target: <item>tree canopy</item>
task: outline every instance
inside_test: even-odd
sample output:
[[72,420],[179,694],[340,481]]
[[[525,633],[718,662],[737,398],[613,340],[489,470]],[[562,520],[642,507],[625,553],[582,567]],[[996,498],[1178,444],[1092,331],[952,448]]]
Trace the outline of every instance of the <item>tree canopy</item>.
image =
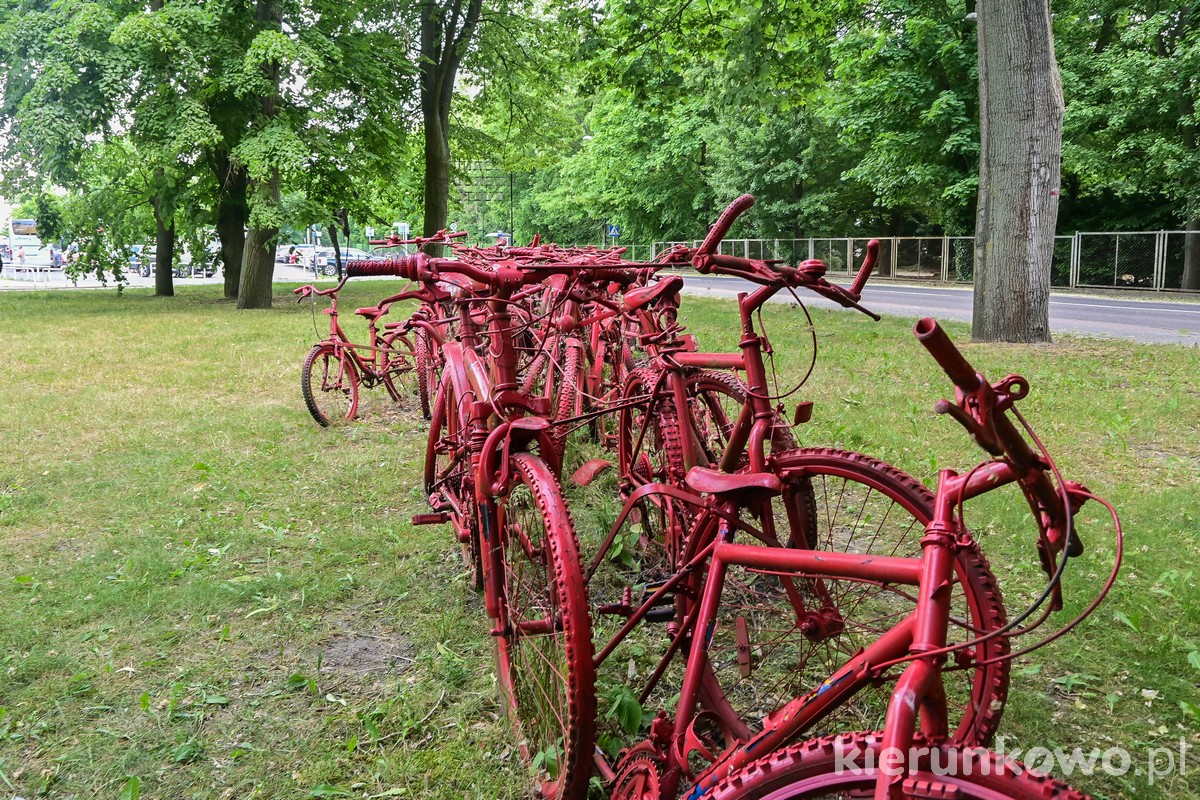
[[[970,234],[979,176],[978,26],[963,4],[934,0],[838,0],[832,3],[675,2],[531,3],[526,0],[341,0],[159,0],[138,4],[108,0],[6,0],[0,12],[0,64],[4,69],[0,139],[5,186],[26,198],[65,188],[66,237],[81,238],[88,215],[111,236],[146,242],[172,224],[185,241],[223,241],[227,295],[237,296],[246,228],[270,233],[257,244],[297,240],[309,226],[349,231],[360,242],[363,228],[405,220],[415,229],[448,223],[479,232],[512,226],[518,240],[539,233],[562,241],[597,242],[606,223],[623,227],[623,242],[696,239],[725,200],[750,190],[760,201],[737,235]],[[1054,0],[1052,13],[1065,102],[1060,231],[1179,227],[1200,225],[1195,107],[1199,13],[1189,4]]]

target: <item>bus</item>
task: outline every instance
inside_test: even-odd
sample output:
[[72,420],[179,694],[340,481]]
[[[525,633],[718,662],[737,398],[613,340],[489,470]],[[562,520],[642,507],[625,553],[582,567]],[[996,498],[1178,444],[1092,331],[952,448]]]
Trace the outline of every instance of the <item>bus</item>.
[[24,247],[27,261],[36,258],[43,246],[37,234],[36,220],[13,218],[9,220],[7,243],[11,258],[16,258],[19,248]]

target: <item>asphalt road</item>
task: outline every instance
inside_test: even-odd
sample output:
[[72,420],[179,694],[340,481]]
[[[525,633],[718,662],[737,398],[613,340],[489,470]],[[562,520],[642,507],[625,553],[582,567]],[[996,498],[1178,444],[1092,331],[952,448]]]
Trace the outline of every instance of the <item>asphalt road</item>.
[[[1100,337],[1129,339],[1149,343],[1177,343],[1200,345],[1200,303],[1183,300],[1173,301],[1054,293],[1050,301],[1051,334],[1075,334]],[[875,283],[864,290],[862,304],[877,314],[916,318],[926,316],[970,322],[972,313],[973,291],[969,288],[919,287]],[[737,279],[697,275],[685,277],[684,293],[699,296],[734,297],[739,292],[748,290],[749,285]],[[808,292],[797,292],[805,304],[815,307],[841,308],[835,304]],[[791,296],[785,293],[773,298],[780,302],[792,302]]]
[[[1050,297],[1051,332],[1124,339],[1150,343],[1177,343],[1200,345],[1200,303],[1183,298],[1163,300],[1105,295],[1084,295],[1056,293]],[[876,283],[865,288],[862,304],[876,313],[913,318],[930,316],[970,322],[973,292],[970,288],[900,285]],[[733,298],[739,292],[748,290],[751,286],[739,279],[685,274],[685,294]],[[30,273],[22,272],[18,281],[7,261],[0,289],[37,289],[64,288],[72,285],[59,271],[41,272],[36,283],[29,280]],[[288,265],[276,264],[274,280],[296,282],[313,281],[312,271]],[[811,293],[800,293],[801,299],[810,306],[841,308]],[[222,278],[218,277],[176,279],[178,287],[199,283],[220,283]],[[129,276],[129,286],[154,286],[153,277]],[[82,287],[99,287],[95,279],[84,279],[78,285]],[[778,302],[791,302],[791,296],[785,293],[775,297]],[[315,282],[332,283],[335,279],[322,276]]]

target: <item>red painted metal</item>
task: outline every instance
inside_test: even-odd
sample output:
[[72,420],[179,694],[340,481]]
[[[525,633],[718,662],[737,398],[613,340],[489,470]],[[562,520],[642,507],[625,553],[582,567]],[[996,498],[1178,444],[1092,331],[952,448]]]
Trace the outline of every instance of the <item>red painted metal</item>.
[[[1029,386],[1019,375],[990,384],[970,366],[932,319],[918,322],[916,335],[956,384],[956,399],[937,408],[961,423],[992,458],[961,474],[942,470],[935,495],[901,472],[860,454],[793,447],[770,368],[771,342],[755,327],[759,308],[778,292],[802,287],[874,317],[858,300],[879,254],[875,241],[849,289],[827,282],[825,265],[815,259],[793,266],[720,254],[719,242],[754,199],[747,194],[727,207],[699,248],[673,247],[653,263],[625,262],[620,249],[570,248],[535,241],[529,246],[470,247],[445,234],[419,243],[450,247],[452,259],[418,253],[381,262],[349,262],[348,274],[390,274],[408,278],[440,294],[421,323],[446,338],[438,349],[445,361],[427,455],[426,486],[440,518],[448,518],[480,567],[485,604],[497,640],[499,670],[520,737],[526,735],[511,648],[572,640],[563,661],[568,690],[557,710],[558,738],[572,750],[563,774],[540,781],[543,794],[562,796],[583,791],[592,757],[581,749],[593,734],[595,703],[589,680],[639,626],[667,623],[662,657],[637,694],[646,703],[674,661],[683,665],[677,703],[614,765],[596,753],[596,770],[618,798],[674,798],[682,787],[699,797],[752,770],[870,687],[893,679],[881,743],[907,748],[917,730],[928,739],[975,746],[994,733],[1007,691],[1008,636],[1032,626],[1006,622],[995,581],[962,518],[963,503],[1011,482],[1021,486],[1034,512],[1040,557],[1052,580],[1046,594],[1054,608],[1065,558],[1080,551],[1071,520],[1089,492],[1062,478],[1036,437],[1034,449],[1010,418]],[[911,602],[886,621],[819,685],[778,700],[762,720],[743,719],[709,653],[730,624],[734,671],[746,682],[761,674],[757,622],[737,611],[737,595],[756,581],[731,578],[737,572],[779,588],[775,595],[751,594],[750,609],[768,608],[791,620],[799,644],[836,653],[839,636],[869,627],[839,581]],[[556,476],[568,451],[568,431],[592,423],[601,444],[615,440],[623,508],[585,571]],[[702,353],[677,320],[680,277],[652,278],[667,264],[739,277],[759,287],[739,297],[739,353]],[[833,538],[856,536],[861,518],[836,530],[822,530],[823,496],[839,482],[886,501],[921,532],[919,552],[901,553],[868,539],[862,552]],[[640,539],[665,553],[665,572],[597,603],[590,613],[623,619],[615,635],[585,647],[587,585],[605,568],[615,544],[633,521],[641,525]],[[947,787],[919,776],[914,762],[893,779],[884,776],[869,786],[878,798],[949,792]],[[527,570],[545,570],[540,596],[554,598],[557,610],[530,615],[512,598],[529,589]],[[530,493],[541,499],[529,523],[515,523],[514,498]],[[578,467],[571,480],[586,486],[610,463],[595,458]],[[942,681],[965,675],[970,697],[952,703]],[[743,372],[726,391],[705,369]],[[795,423],[808,421],[812,403],[799,403]],[[949,641],[950,625],[968,632],[967,641]]]

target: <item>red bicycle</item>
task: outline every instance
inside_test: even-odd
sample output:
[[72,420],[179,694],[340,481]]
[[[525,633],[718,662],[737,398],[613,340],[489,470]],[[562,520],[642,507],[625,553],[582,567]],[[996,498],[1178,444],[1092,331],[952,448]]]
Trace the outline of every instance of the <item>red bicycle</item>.
[[[399,275],[432,287],[456,275],[461,292],[450,301],[458,312],[457,339],[441,345],[445,365],[435,401],[426,479],[439,513],[414,517],[414,523],[453,522],[471,567],[480,581],[496,647],[498,680],[523,754],[535,772],[542,797],[582,797],[588,785],[594,749],[595,701],[588,603],[572,521],[555,475],[559,471],[546,398],[521,393],[516,340],[523,317],[514,316],[513,297],[523,288],[542,279],[509,265],[430,258],[423,253],[381,262],[348,262],[348,275]],[[478,325],[480,308],[485,309],[482,328]]]
[[[975,749],[994,733],[1006,695],[1011,636],[1033,631],[1054,607],[1067,556],[1080,552],[1071,521],[1089,492],[1060,478],[1045,449],[1032,450],[1005,416],[1029,388],[1015,375],[991,386],[971,369],[930,319],[921,323],[918,335],[959,386],[959,403],[944,405],[994,457],[961,475],[943,470],[936,495],[885,463],[857,454],[825,449],[770,450],[775,414],[763,359],[764,341],[754,327],[755,310],[786,286],[813,289],[846,305],[859,308],[857,294],[828,283],[816,262],[795,268],[715,254],[715,244],[752,199],[744,196],[726,211],[691,261],[698,270],[740,276],[761,288],[739,299],[742,333],[739,354],[673,353],[677,367],[735,367],[747,375],[746,403],[729,430],[715,469],[693,461],[681,482],[641,482],[631,493],[588,570],[599,642],[594,666],[604,675],[616,666],[621,682],[635,684],[636,702],[664,705],[643,740],[600,769],[616,798],[737,797],[841,796],[843,788],[877,797],[1037,797],[1067,788],[1027,774],[934,776],[927,760],[906,757],[915,743],[947,759],[997,761],[994,755]],[[1041,602],[1009,622],[994,578],[961,515],[965,502],[1013,482],[1020,486],[1034,513],[1043,565],[1051,575],[1047,613],[1021,628]],[[900,754],[897,770],[841,776],[831,758],[802,759],[848,744]],[[641,546],[630,581],[611,580],[610,549],[619,541]],[[864,733],[793,746],[818,724],[826,728],[882,728],[883,734]],[[662,364],[678,416],[687,420],[691,407],[678,370]],[[657,661],[640,657],[654,638],[637,632],[665,622],[665,645]],[[637,516],[639,530],[630,538],[625,525]],[[618,590],[603,603],[603,590]]]
[[322,426],[355,419],[358,413],[360,385],[369,389],[381,384],[394,402],[401,398],[395,382],[401,375],[412,371],[420,349],[407,337],[415,328],[424,338],[428,331],[417,324],[425,319],[421,310],[409,321],[378,324],[395,303],[411,299],[429,300],[429,292],[407,291],[387,297],[375,306],[355,309],[355,314],[366,319],[368,324],[368,344],[352,343],[343,330],[338,319],[337,296],[349,278],[348,274],[333,288],[321,290],[310,284],[294,290],[298,303],[311,296],[322,296],[330,298],[330,306],[322,311],[330,318],[329,334],[309,351],[304,360],[301,375],[301,389],[310,414]]

